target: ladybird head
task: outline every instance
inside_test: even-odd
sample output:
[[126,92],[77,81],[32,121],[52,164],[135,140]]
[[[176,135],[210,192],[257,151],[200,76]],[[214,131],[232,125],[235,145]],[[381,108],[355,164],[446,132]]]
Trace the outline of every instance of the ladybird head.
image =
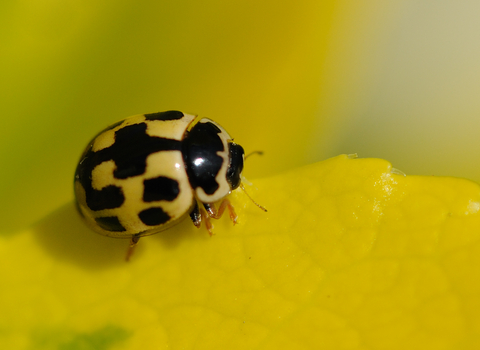
[[241,175],[244,165],[244,151],[243,147],[233,142],[229,142],[229,163],[226,175],[226,179],[230,186],[231,190],[238,188],[241,182]]

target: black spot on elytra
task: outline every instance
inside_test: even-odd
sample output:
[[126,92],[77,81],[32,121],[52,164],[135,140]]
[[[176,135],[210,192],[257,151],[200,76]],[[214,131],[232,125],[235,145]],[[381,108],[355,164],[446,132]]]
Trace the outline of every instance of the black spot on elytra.
[[170,218],[170,217],[164,210],[159,207],[155,207],[147,209],[146,209],[140,212],[139,215],[140,220],[146,225],[150,226],[154,226],[163,224],[167,222]]
[[166,121],[167,120],[177,120],[181,119],[184,115],[182,112],[178,111],[166,111],[162,112],[159,112],[155,113],[145,114],[145,119],[148,120],[162,120]]
[[99,226],[108,231],[117,232],[127,231],[126,230],[120,222],[118,218],[119,217],[113,216],[111,217],[99,217],[95,218],[95,220]]
[[173,201],[178,195],[180,191],[178,182],[176,180],[163,176],[159,176],[159,177],[151,179],[144,180],[144,190],[143,199],[145,202],[160,201],[160,200]]
[[153,136],[146,134],[147,125],[144,123],[140,123],[127,126],[116,131],[114,144],[104,149],[94,152],[92,150],[93,140],[84,153],[76,171],[75,179],[80,182],[85,190],[86,196],[86,202],[90,209],[96,211],[104,209],[111,209],[120,207],[123,203],[125,198],[121,188],[113,185],[108,186],[100,190],[94,189],[92,183],[92,172],[96,166],[106,161],[113,160],[116,166],[113,174],[115,178],[124,179],[144,174],[146,169],[146,159],[150,154],[161,151],[169,151],[176,150],[181,151],[181,141]]
[[105,187],[100,190],[92,190],[89,195],[86,196],[86,201],[87,205],[91,210],[96,211],[106,209],[113,209],[121,206],[124,201],[124,197],[123,192],[121,188],[113,185],[110,185]]
[[146,160],[149,155],[158,151],[175,150],[180,150],[180,141],[158,137],[152,137],[146,134],[147,127],[146,123],[140,123],[127,126],[118,130],[115,134],[115,143],[110,147],[102,150],[96,153],[103,152],[111,159],[115,160],[116,167],[114,174],[115,178],[121,179],[141,175],[146,171]]
[[220,187],[215,178],[221,169],[223,162],[223,158],[216,153],[224,150],[223,143],[218,134],[222,132],[215,124],[208,122],[206,123],[199,123],[195,125],[185,138],[183,145],[183,154],[188,176],[190,183],[193,188],[201,187],[208,195],[212,194]]

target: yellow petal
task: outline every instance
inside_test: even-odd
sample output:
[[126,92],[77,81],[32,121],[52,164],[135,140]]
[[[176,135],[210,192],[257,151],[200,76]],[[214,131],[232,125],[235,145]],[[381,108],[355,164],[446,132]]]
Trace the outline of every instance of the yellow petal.
[[128,241],[98,236],[84,226],[71,203],[64,205],[30,230],[0,239],[0,278],[3,286],[0,290],[0,349],[90,348],[141,349],[177,348],[194,349],[375,349],[421,349],[477,348],[479,339],[480,311],[479,295],[480,251],[477,243],[480,235],[480,187],[463,179],[405,176],[393,171],[389,162],[378,159],[353,159],[347,156],[339,156],[281,175],[255,181],[255,187],[247,186],[248,193],[269,210],[263,213],[239,190],[231,194],[240,221],[234,228],[226,216],[215,222],[215,234],[212,238],[202,229],[197,231],[188,220],[165,232],[141,239],[137,250],[129,264],[123,260]]

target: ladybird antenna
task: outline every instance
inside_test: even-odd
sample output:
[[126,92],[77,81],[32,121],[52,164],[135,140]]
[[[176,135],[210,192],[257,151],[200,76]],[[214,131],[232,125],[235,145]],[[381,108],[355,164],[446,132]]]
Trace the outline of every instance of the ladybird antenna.
[[240,187],[242,190],[251,201],[258,207],[265,212],[267,212],[267,209],[259,204],[251,197],[250,196],[246,191],[244,186],[243,183],[240,183]]
[[262,151],[253,151],[251,152],[244,157],[245,160],[252,155],[256,154],[261,155],[263,155],[264,152]]

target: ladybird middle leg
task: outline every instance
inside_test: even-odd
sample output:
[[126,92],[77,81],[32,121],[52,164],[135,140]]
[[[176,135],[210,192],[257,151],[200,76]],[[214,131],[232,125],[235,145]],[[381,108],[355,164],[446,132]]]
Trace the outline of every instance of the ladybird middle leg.
[[228,208],[230,218],[234,225],[235,224],[237,223],[237,219],[238,217],[233,206],[228,199],[223,199],[217,211],[214,204],[203,203],[204,206],[209,216],[215,219],[217,219],[221,218],[226,208],[227,210]]

